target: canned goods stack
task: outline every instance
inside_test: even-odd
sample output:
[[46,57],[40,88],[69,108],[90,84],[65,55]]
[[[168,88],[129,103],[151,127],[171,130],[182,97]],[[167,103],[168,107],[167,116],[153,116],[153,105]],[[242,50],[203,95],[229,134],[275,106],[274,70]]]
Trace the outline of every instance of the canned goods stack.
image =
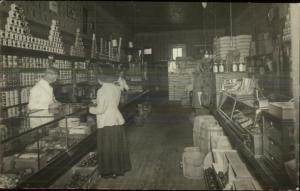
[[78,72],[78,74],[77,72],[75,76],[76,78],[76,83],[78,83],[87,82],[88,80],[88,76],[86,72]]
[[19,104],[19,98],[18,91],[16,90],[12,90],[8,91],[2,91],[1,94],[1,106],[5,107],[9,107],[14,106],[18,104]]
[[19,102],[19,98],[18,91],[16,90],[12,90],[10,91],[1,91],[0,98],[1,112],[1,116],[4,120],[5,119],[18,116],[19,114],[19,110],[18,106]]
[[17,68],[18,66],[18,58],[17,56],[7,55],[4,55],[0,56],[0,68]]
[[72,62],[71,62],[67,60],[55,60],[52,65],[55,68],[59,69],[59,75],[58,79],[61,84],[71,84],[72,82]]
[[21,104],[28,103],[29,99],[30,91],[31,87],[26,87],[28,88],[22,88],[21,91]]
[[87,63],[85,62],[74,62],[74,68],[77,69],[87,69]]
[[91,58],[96,58],[97,52],[97,46],[96,37],[95,33],[93,33],[92,42],[91,54]]
[[51,47],[52,45],[53,47],[54,52],[61,54],[63,54],[65,53],[62,40],[61,39],[60,33],[59,30],[59,24],[57,20],[52,20],[52,22],[50,30],[48,39],[49,39]]
[[52,21],[52,25],[50,31],[49,40],[34,37],[30,34],[30,30],[28,22],[27,22],[24,14],[24,10],[20,7],[14,3],[9,7],[11,8],[8,14],[6,25],[4,30],[0,30],[0,41],[2,41],[2,45],[5,46],[13,47],[43,51],[56,53],[60,54],[64,54],[63,45],[58,31],[57,22]]
[[52,66],[58,69],[72,69],[72,62],[67,60],[55,60]]
[[74,45],[71,46],[70,51],[70,55],[73,56],[85,57],[84,48],[83,42],[81,37],[80,34],[80,30],[81,29],[77,28],[76,33],[75,41]]
[[19,60],[21,60],[20,65],[21,68],[43,68],[45,69],[49,67],[49,60],[46,58],[27,57],[23,57]]
[[40,73],[28,72],[24,72],[20,73],[20,85],[23,86],[32,86],[40,80],[44,75],[44,73]]

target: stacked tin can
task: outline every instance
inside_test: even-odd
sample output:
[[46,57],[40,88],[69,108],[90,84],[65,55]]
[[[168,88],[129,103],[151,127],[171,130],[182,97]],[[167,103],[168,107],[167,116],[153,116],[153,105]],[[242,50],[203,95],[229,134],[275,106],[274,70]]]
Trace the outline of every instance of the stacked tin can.
[[75,41],[74,45],[71,46],[70,51],[70,55],[73,56],[85,57],[84,48],[83,42],[81,37],[80,34],[80,30],[78,27],[76,31]]
[[283,34],[283,41],[289,41],[291,38],[291,25],[290,21],[291,23],[291,18],[289,13],[291,12],[289,10],[288,12],[285,19],[284,23]]
[[58,21],[54,20],[52,20],[51,26],[48,39],[49,39],[50,44],[50,48],[51,52],[54,52],[59,54],[63,54],[65,53],[62,41],[59,30],[59,25]]
[[30,45],[27,43],[30,39],[30,31],[28,26],[28,22],[25,19],[24,13],[23,9],[22,9],[15,4],[11,4],[11,8],[9,12],[8,13],[7,21],[5,26],[5,30],[0,30],[0,40],[2,41],[2,45],[5,46],[10,46],[22,48],[26,48]]
[[91,54],[91,58],[96,58],[97,52],[97,47],[96,36],[93,32],[92,43]]

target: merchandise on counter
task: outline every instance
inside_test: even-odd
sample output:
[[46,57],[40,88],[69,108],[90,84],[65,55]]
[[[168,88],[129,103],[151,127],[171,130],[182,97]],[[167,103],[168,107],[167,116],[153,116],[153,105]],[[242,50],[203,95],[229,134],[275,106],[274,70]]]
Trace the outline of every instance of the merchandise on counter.
[[69,134],[82,134],[87,135],[91,133],[91,131],[90,127],[85,124],[81,124],[78,126],[72,126],[69,131]]
[[[239,81],[235,80],[234,86],[230,88],[226,89],[226,90],[232,94],[239,96],[248,95],[254,95],[254,90],[256,86],[257,83],[255,79],[247,78],[243,78],[241,82],[237,82]],[[222,85],[225,86],[225,84]]]
[[70,128],[74,128],[79,126],[80,124],[80,118],[72,117],[68,118],[66,119],[68,120],[64,120],[64,119],[59,121],[59,127],[61,127],[66,128],[66,127]]
[[19,181],[20,177],[18,175],[12,174],[0,174],[0,189],[11,189],[16,188],[17,185]]
[[80,34],[80,30],[78,27],[76,31],[75,41],[74,45],[71,46],[70,51],[70,55],[73,56],[85,57],[84,48],[83,42],[81,37]]
[[268,112],[273,115],[281,119],[294,119],[295,105],[293,102],[270,102],[269,104],[269,108]]
[[[39,170],[38,167],[38,154],[36,153],[25,153],[21,154],[18,154],[14,157],[17,157],[14,159],[15,165],[15,169],[17,170],[32,169],[32,171],[31,173],[37,172]],[[40,153],[40,159],[39,157],[40,164],[41,169],[42,167],[46,166],[47,162],[45,153]]]
[[90,152],[87,157],[78,164],[79,167],[93,167],[97,166],[97,154],[94,152]]

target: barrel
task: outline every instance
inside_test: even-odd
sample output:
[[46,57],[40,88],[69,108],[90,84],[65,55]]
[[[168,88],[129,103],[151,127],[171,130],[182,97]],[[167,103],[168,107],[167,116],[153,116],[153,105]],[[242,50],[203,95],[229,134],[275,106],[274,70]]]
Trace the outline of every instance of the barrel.
[[215,136],[211,137],[211,146],[209,146],[213,149],[218,149],[231,150],[232,148],[232,146],[230,142],[228,137],[226,136]]
[[206,123],[204,127],[202,127],[202,130],[200,136],[200,147],[201,151],[205,154],[207,154],[207,153],[211,148],[210,149],[211,143],[211,137],[218,136],[222,136],[224,133],[222,127],[215,123]]
[[202,179],[203,177],[203,163],[205,155],[201,152],[200,151],[199,147],[186,147],[184,150],[182,158],[183,169],[183,173],[184,177],[191,179]]
[[[214,117],[215,116],[209,115],[200,115],[194,118],[193,136],[193,142],[195,147],[200,147],[201,149],[201,144],[202,138],[201,134],[204,128],[211,126],[217,126],[218,124],[218,123]],[[203,144],[205,144],[204,142]]]

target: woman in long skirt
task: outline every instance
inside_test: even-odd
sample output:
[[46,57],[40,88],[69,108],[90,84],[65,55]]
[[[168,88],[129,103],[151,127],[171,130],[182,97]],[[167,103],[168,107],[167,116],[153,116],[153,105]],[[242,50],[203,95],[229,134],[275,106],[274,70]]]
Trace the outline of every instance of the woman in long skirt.
[[97,101],[96,99],[97,106],[93,107],[90,107],[90,113],[95,114],[97,118],[97,144],[98,166],[99,171],[100,175],[104,178],[116,177],[122,175],[127,171],[131,170],[131,164],[129,156],[129,152],[127,140],[123,125],[125,122],[123,117],[118,108],[120,100],[121,92],[120,87],[119,87],[113,83],[118,79],[113,75],[113,69],[108,66],[102,69],[103,74],[99,75],[98,79],[98,83],[103,86],[97,91]]

